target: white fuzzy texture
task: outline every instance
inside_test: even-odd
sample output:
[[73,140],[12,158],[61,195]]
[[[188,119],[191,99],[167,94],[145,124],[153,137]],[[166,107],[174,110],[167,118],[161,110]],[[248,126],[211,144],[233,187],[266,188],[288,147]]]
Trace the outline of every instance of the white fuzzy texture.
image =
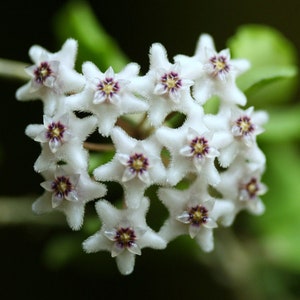
[[[195,83],[193,87],[193,95],[198,103],[203,104],[212,96],[216,96],[220,97],[222,101],[228,104],[232,104],[245,105],[247,100],[244,94],[240,91],[235,82],[236,77],[248,70],[251,64],[247,60],[239,59],[231,59],[230,54],[228,49],[225,49],[219,52],[216,52],[213,40],[211,36],[207,34],[202,34],[199,39],[194,56],[189,57],[184,55],[179,55],[175,57],[175,61],[181,63],[182,67],[190,71],[191,78]],[[212,75],[214,72],[210,60],[214,57],[218,57],[218,55],[225,58],[229,68],[228,72],[220,72],[216,75]]]
[[[191,236],[205,253],[214,249],[214,229],[219,226],[231,226],[239,212],[244,209],[255,215],[263,213],[265,208],[261,196],[268,190],[261,181],[266,163],[266,157],[257,144],[256,137],[263,132],[263,125],[269,120],[265,111],[255,111],[254,107],[240,108],[248,103],[246,97],[236,84],[236,78],[250,67],[248,60],[231,58],[229,48],[216,52],[212,36],[203,33],[199,38],[194,56],[176,55],[173,61],[169,61],[166,48],[159,43],[154,43],[149,50],[149,69],[145,75],[140,75],[140,65],[129,62],[119,73],[115,73],[112,66],[103,72],[92,62],[84,62],[81,75],[74,70],[78,42],[69,38],[58,52],[52,53],[37,45],[31,47],[28,53],[34,64],[26,70],[32,79],[16,91],[16,98],[21,101],[40,99],[43,103],[44,124],[31,124],[26,127],[25,134],[41,145],[41,152],[34,164],[34,170],[42,175],[45,180],[41,184],[45,191],[32,205],[33,212],[40,214],[56,210],[65,214],[68,225],[74,230],[79,230],[83,224],[86,203],[97,199],[95,207],[102,225],[98,231],[83,242],[85,252],[109,251],[115,259],[119,270],[124,275],[132,273],[135,265],[135,256],[142,254],[141,248],[164,249],[170,241],[181,235]],[[170,213],[157,233],[146,224],[146,215],[153,197],[148,192],[152,186],[158,187],[158,198]],[[111,145],[112,159],[105,163],[101,163],[90,170],[89,136],[93,133],[100,134],[100,143],[104,137]],[[118,209],[108,201],[101,199],[108,192],[102,182],[118,182],[123,189],[122,201],[122,208]],[[53,191],[53,181],[62,174],[70,179],[73,185],[70,194],[59,197]],[[117,243],[115,235],[119,227],[132,228],[136,236],[132,244],[123,248]],[[37,69],[44,61],[53,71],[42,83],[35,78]],[[199,223],[190,220],[193,209],[201,207],[207,210],[207,220]],[[209,114],[204,106],[213,96],[217,97],[219,101],[215,114]],[[60,122],[65,130],[61,137],[58,129],[53,130],[53,138],[49,138],[49,126]],[[179,115],[185,117],[181,123],[171,118]],[[194,217],[199,219],[203,211],[198,210]],[[107,157],[100,151],[99,162]],[[102,152],[106,145],[100,145],[99,148]],[[66,189],[62,183],[61,190]]]
[[[44,112],[47,114],[52,115],[64,106],[65,98],[63,95],[80,91],[84,87],[85,81],[84,77],[74,69],[75,61],[77,53],[78,43],[76,40],[70,38],[66,40],[60,51],[55,53],[51,53],[39,45],[32,46],[29,51],[29,55],[34,64],[28,72],[32,78],[29,82],[19,88],[16,92],[16,98],[19,100],[24,101],[40,99],[44,104]],[[44,62],[49,63],[50,67],[55,64],[58,64],[58,68],[53,76],[54,77],[53,82],[50,86],[46,84],[40,84],[33,89],[34,84],[34,69]]]
[[[166,241],[150,228],[146,223],[145,217],[149,207],[149,199],[144,197],[140,201],[140,205],[138,209],[126,209],[120,210],[116,208],[106,200],[102,200],[96,203],[96,210],[102,222],[102,226],[100,230],[83,242],[83,247],[86,252],[97,252],[102,250],[111,252],[113,256],[114,241],[111,241],[105,234],[105,230],[115,230],[120,227],[129,227],[133,229],[137,238],[136,243],[140,249],[146,247],[150,247],[156,249],[164,249],[166,246]],[[123,249],[123,251],[116,256],[117,265],[121,273],[126,275],[130,274],[133,270],[135,262],[135,254],[127,249]],[[138,234],[139,231],[143,231],[141,235]]]
[[77,183],[74,187],[78,198],[76,201],[70,201],[64,198],[59,205],[55,206],[53,204],[53,192],[47,190],[33,203],[32,208],[35,213],[40,214],[47,213],[56,210],[63,212],[65,214],[68,225],[74,230],[79,230],[83,224],[84,216],[84,210],[86,203],[93,200],[101,198],[106,194],[106,187],[101,183],[96,182],[90,178],[88,174],[82,170],[78,173],[79,170],[73,169],[69,165],[62,167],[58,167],[52,171],[48,171],[47,173],[42,173],[45,178],[45,183],[49,185],[54,181],[57,176],[62,176],[70,177],[75,175],[78,176],[79,174],[79,179]]
[[[153,184],[163,184],[166,179],[166,171],[160,157],[160,152],[162,147],[157,141],[155,136],[151,136],[144,140],[140,141],[127,135],[127,133],[119,127],[115,127],[112,131],[111,136],[116,148],[116,153],[111,162],[100,166],[94,170],[94,175],[97,180],[102,181],[117,181],[122,185],[125,191],[126,199],[126,204],[131,208],[138,208],[140,200],[142,197],[146,188]],[[124,154],[129,157],[136,153],[141,153],[149,160],[149,168],[144,172],[146,173],[147,171],[149,180],[146,181],[136,175],[129,180],[124,180],[124,174],[127,174],[128,168],[123,163]]]

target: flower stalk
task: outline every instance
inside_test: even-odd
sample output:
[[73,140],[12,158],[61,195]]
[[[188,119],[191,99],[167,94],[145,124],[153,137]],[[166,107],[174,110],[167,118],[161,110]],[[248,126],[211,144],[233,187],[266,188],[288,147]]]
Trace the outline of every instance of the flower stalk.
[[0,58],[0,76],[2,77],[16,80],[25,81],[29,79],[28,75],[24,72],[24,69],[29,65],[25,63],[13,60],[6,59]]

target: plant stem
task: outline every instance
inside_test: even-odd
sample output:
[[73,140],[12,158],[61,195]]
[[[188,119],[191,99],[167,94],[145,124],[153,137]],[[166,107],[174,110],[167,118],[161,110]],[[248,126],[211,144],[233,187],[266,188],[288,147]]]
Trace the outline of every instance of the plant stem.
[[101,152],[106,151],[111,151],[115,150],[114,146],[111,144],[101,144],[89,142],[84,142],[84,148],[88,150]]
[[66,225],[60,213],[52,213],[46,214],[41,217],[33,213],[31,206],[35,198],[36,197],[8,197],[2,196],[0,199],[0,226],[25,225],[23,224],[41,225],[62,226]]
[[29,80],[29,75],[23,70],[29,65],[27,64],[22,62],[16,61],[0,58],[0,76],[6,78],[14,79],[18,79],[24,81]]

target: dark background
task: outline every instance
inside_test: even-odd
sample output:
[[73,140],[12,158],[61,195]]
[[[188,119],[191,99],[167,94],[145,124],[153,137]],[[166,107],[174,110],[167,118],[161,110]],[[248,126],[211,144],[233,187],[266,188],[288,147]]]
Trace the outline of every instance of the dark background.
[[[87,258],[60,269],[51,268],[43,262],[42,255],[46,242],[57,234],[63,235],[70,232],[65,228],[45,229],[41,230],[24,225],[20,226],[1,226],[0,270],[3,278],[0,282],[0,299],[18,299],[23,296],[33,299],[101,299],[105,297],[138,299],[163,298],[186,299],[192,297],[212,299],[233,299],[234,292],[232,287],[222,283],[222,279],[216,279],[205,265],[200,265],[187,257],[182,249],[176,257],[168,257],[172,251],[163,253],[146,251],[142,258],[137,260],[137,266],[133,275],[129,277],[120,276],[114,264],[109,268],[99,265],[91,265],[94,261]],[[103,27],[113,36],[130,59],[139,63],[143,70],[147,70],[149,46],[154,42],[161,42],[166,48],[170,58],[177,53],[193,54],[199,34],[205,32],[213,35],[218,50],[224,49],[226,39],[233,35],[239,25],[254,23],[270,25],[281,31],[289,39],[293,41],[300,54],[300,0],[208,1],[195,0],[111,1],[89,1]],[[1,101],[2,105],[0,122],[1,138],[0,195],[8,196],[36,195],[41,192],[39,175],[34,173],[32,166],[39,153],[39,148],[34,142],[24,135],[24,129],[30,123],[41,122],[41,105],[35,102],[18,103],[13,96],[21,83],[6,79],[1,79]],[[61,48],[53,34],[53,17],[63,5],[63,1],[2,1],[0,5],[0,32],[1,36],[0,57],[29,63],[28,50],[33,43],[41,45],[54,53]],[[80,247],[80,236],[76,247]]]

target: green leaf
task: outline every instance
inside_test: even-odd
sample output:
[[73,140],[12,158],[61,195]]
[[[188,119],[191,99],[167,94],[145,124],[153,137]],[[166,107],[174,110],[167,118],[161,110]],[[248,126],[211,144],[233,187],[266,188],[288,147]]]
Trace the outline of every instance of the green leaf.
[[297,70],[296,66],[262,66],[253,68],[239,77],[237,81],[238,86],[243,90],[247,97],[249,102],[253,105],[257,107],[261,107],[270,104],[275,104],[282,101],[288,100],[295,90],[297,81],[294,80],[297,74]]
[[250,24],[239,27],[235,35],[228,40],[228,46],[231,51],[231,55],[236,58],[246,58],[250,60],[253,67],[268,66],[278,66],[295,65],[297,62],[297,52],[294,45],[281,33],[274,28],[268,26],[256,24]]
[[68,234],[61,234],[63,235],[56,236],[48,242],[44,250],[43,257],[45,263],[49,268],[54,269],[61,269],[74,260],[78,259],[82,254],[82,250],[80,246],[82,242],[78,237]]
[[71,37],[79,41],[78,65],[80,65],[85,61],[92,61],[101,69],[105,70],[111,65],[116,72],[121,70],[128,62],[129,60],[120,48],[116,41],[107,33],[94,14],[87,2],[83,1],[71,1],[66,4],[57,14],[54,18],[54,31],[60,43],[63,43],[66,39]]
[[89,155],[89,173],[91,173],[95,170],[94,169],[108,162],[113,158],[114,152],[112,151],[105,151],[107,152],[96,153],[92,153],[92,151]]
[[262,25],[244,25],[239,28],[234,36],[227,41],[233,58],[247,58],[251,63],[251,69],[240,76],[237,80],[237,84],[246,95],[248,99],[248,104],[258,107],[265,107],[266,104],[275,104],[291,100],[295,94],[297,87],[297,76],[298,72],[297,63],[297,52],[293,44],[274,28]]
[[215,96],[214,96],[207,100],[207,101],[203,106],[204,110],[206,114],[216,114],[218,112],[220,104],[220,100],[219,97]]
[[300,122],[299,118],[300,114],[300,105],[288,106],[268,109],[269,121],[264,125],[265,131],[263,134],[258,137],[260,141],[271,143],[286,143],[289,141],[299,141],[300,137]]
[[257,229],[257,232],[260,237],[260,242],[267,254],[272,260],[276,264],[288,269],[300,271],[300,258],[299,254],[300,244],[300,237],[299,233],[300,223],[299,213],[300,209],[300,187],[299,183],[300,173],[300,160],[299,151],[296,144],[291,143],[279,144],[270,144],[263,149],[266,154],[268,159],[268,167],[263,181],[268,185],[269,190],[262,198],[266,206],[266,210],[265,214],[259,217],[252,226]]
[[267,66],[257,67],[250,70],[238,78],[238,83],[240,87],[243,91],[248,92],[258,87],[265,81],[270,82],[275,81],[282,78],[288,78],[293,77],[297,75],[297,70],[296,66]]

